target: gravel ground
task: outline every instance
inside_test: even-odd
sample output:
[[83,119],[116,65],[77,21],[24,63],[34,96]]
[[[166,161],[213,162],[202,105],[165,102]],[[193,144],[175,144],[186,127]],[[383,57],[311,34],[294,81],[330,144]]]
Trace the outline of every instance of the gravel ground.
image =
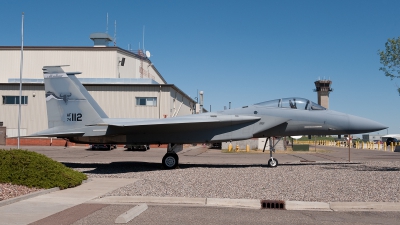
[[[267,199],[273,200],[310,201],[335,202],[400,202],[400,162],[373,162],[336,163],[328,162],[289,164],[282,164],[276,168],[271,168],[260,166],[243,165],[205,167],[201,165],[182,165],[182,169],[170,170],[160,170],[159,164],[145,164],[134,167],[131,163],[103,164],[74,164],[68,165],[79,171],[84,171],[89,177],[136,178],[140,180],[130,185],[121,188],[107,194],[104,196],[141,196],[223,198]],[[11,184],[0,184],[0,201],[40,190]]]
[[[259,166],[236,166],[214,167],[210,168],[193,165],[187,168],[166,171],[162,170],[145,171],[139,168],[125,168],[130,164],[111,167],[98,165],[95,170],[84,168],[89,177],[104,177],[137,178],[141,180],[107,194],[106,196],[154,196],[224,198],[266,199],[275,200],[341,202],[400,202],[400,162],[375,162],[334,163],[326,162],[307,164],[283,164],[275,168],[271,168]],[[97,172],[92,174],[91,170]]]
[[34,192],[41,190],[43,190],[44,189],[31,188],[24,186],[18,185],[14,185],[7,183],[0,183],[0,201],[16,197]]

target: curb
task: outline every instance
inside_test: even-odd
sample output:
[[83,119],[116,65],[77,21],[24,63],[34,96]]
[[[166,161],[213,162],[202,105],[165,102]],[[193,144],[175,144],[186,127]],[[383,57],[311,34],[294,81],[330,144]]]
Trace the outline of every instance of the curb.
[[164,197],[142,196],[107,196],[105,197],[99,198],[88,201],[87,203],[94,203],[109,204],[130,203],[148,203],[169,204],[189,204],[202,205],[206,205],[206,198],[197,198],[175,197]]
[[234,207],[245,208],[251,208],[260,209],[261,207],[260,200],[254,199],[239,199],[217,198],[199,198],[177,197],[164,197],[142,196],[107,196],[105,197],[91,200],[86,203],[112,204],[117,204],[124,203],[122,204],[133,203],[139,203],[162,204],[186,204],[206,206]]
[[[240,199],[218,198],[197,198],[175,197],[164,197],[142,196],[107,196],[105,197],[91,200],[86,203],[111,204],[148,203],[153,204],[188,204],[204,206],[217,207],[249,208],[252,209],[262,209],[261,201],[257,199]],[[295,201],[283,201],[285,204],[285,210],[292,210],[315,211],[395,211],[400,212],[400,202],[317,202]],[[281,210],[279,209],[269,209],[272,210]]]
[[332,211],[395,211],[399,212],[400,210],[400,202],[330,202],[329,204]]
[[322,211],[332,211],[332,210],[329,203],[321,202],[313,202],[295,201],[285,201],[286,209],[287,210],[303,210]]
[[261,207],[261,205],[260,200],[256,199],[238,199],[218,198],[207,198],[206,201],[206,205],[209,206],[214,206],[231,207],[250,208],[260,209]]

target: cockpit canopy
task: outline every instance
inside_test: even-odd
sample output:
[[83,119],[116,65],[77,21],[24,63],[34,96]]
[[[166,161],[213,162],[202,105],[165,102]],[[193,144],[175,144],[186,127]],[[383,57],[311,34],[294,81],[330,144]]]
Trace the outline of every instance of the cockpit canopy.
[[267,101],[255,104],[257,106],[269,107],[284,108],[298,109],[307,110],[325,110],[327,109],[307,99],[301,98],[281,98],[283,99],[279,99]]

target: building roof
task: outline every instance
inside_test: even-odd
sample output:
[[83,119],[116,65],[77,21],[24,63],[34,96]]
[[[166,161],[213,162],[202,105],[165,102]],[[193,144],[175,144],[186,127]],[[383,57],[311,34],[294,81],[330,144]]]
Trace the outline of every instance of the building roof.
[[[123,49],[119,47],[104,47],[98,48],[100,47],[86,46],[24,46],[24,51],[62,51],[60,50],[69,51],[116,51],[120,53],[136,59],[143,60],[147,62],[157,74],[163,82],[167,84],[166,80],[163,77],[152,63],[149,58],[148,58],[143,54],[139,54],[139,52],[130,51]],[[0,51],[5,50],[21,50],[21,46],[0,46]]]
[[[78,78],[79,81],[83,84],[159,84],[159,83],[149,78]],[[31,83],[42,84],[44,83],[44,79],[28,78],[23,78],[22,81],[23,84]],[[7,83],[20,83],[20,79],[18,78],[9,78]]]

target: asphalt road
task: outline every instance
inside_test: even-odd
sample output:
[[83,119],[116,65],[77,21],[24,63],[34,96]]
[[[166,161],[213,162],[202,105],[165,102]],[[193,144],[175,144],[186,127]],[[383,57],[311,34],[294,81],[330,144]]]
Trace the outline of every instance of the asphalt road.
[[[398,224],[400,220],[400,213],[396,212],[330,212],[308,211],[263,210],[255,209],[231,208],[207,207],[164,205],[149,205],[147,210],[126,224],[156,225],[173,224],[233,224],[291,224],[295,225],[299,224],[317,224],[321,225],[336,224],[340,225],[361,224]],[[76,221],[70,220],[71,224],[76,225],[90,224],[103,225],[114,224],[115,218],[132,208],[132,205],[106,205],[105,207]],[[51,216],[35,223],[38,225],[54,224],[61,221],[57,218],[67,217],[60,214],[53,217]],[[76,207],[94,207],[88,204],[83,204]],[[62,213],[67,214],[67,210]]]

